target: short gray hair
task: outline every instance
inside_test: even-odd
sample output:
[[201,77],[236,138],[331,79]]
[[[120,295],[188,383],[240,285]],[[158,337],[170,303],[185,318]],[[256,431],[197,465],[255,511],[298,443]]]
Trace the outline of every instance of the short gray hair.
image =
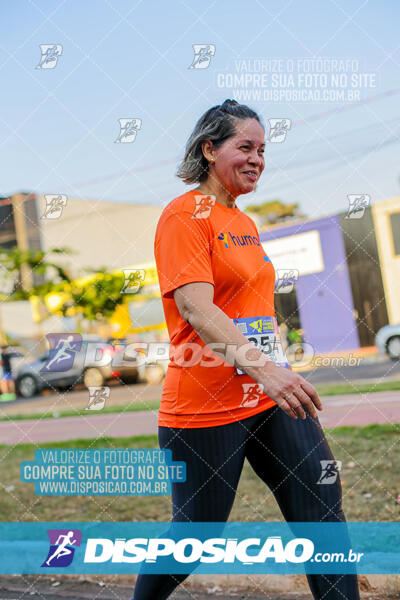
[[263,122],[258,114],[246,105],[242,105],[235,101],[227,99],[223,104],[215,106],[206,111],[198,121],[186,144],[185,153],[184,157],[177,170],[177,177],[181,178],[186,184],[201,183],[207,179],[209,170],[209,165],[207,160],[203,154],[202,147],[203,141],[210,140],[216,149],[236,133],[235,124],[236,119],[256,119],[264,129]]

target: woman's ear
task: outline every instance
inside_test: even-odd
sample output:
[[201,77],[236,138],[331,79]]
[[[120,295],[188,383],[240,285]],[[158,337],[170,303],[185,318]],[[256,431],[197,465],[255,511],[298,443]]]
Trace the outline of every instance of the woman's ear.
[[213,144],[210,140],[205,140],[202,144],[202,148],[203,154],[207,161],[210,162],[215,162],[215,150]]

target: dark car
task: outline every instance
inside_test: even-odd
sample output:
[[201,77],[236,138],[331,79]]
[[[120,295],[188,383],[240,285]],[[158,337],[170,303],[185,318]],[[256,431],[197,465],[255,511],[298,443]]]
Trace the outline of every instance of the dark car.
[[123,369],[119,366],[119,349],[99,338],[82,339],[80,350],[75,352],[72,365],[68,370],[57,370],[53,368],[45,368],[49,366],[50,354],[47,352],[34,361],[23,364],[18,370],[15,382],[18,394],[24,398],[28,398],[45,389],[68,389],[75,385],[82,383],[87,387],[94,386],[102,386],[109,380],[118,378],[124,381],[137,381],[137,370],[134,363],[130,366]]

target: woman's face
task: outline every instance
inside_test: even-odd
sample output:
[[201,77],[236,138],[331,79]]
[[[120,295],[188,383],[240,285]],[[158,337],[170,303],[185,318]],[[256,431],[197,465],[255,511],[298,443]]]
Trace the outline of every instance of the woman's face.
[[210,176],[216,176],[219,181],[228,192],[235,196],[249,193],[255,190],[258,181],[265,166],[264,157],[264,150],[265,146],[264,135],[264,129],[256,119],[242,119],[236,121],[236,132],[234,136],[230,138],[221,146],[214,150],[215,164],[210,170]]

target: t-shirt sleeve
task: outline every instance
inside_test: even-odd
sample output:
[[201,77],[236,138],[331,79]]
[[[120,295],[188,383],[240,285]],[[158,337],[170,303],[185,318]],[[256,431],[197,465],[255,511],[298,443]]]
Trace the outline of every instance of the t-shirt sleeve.
[[211,260],[211,239],[208,221],[204,219],[193,218],[189,212],[182,212],[169,215],[157,229],[154,250],[161,293],[163,297],[173,298],[173,291],[180,286],[193,282],[206,282],[214,284]]
[[258,239],[260,240],[259,233],[256,225],[253,219],[247,215],[246,215],[248,218],[254,231],[257,238]]

